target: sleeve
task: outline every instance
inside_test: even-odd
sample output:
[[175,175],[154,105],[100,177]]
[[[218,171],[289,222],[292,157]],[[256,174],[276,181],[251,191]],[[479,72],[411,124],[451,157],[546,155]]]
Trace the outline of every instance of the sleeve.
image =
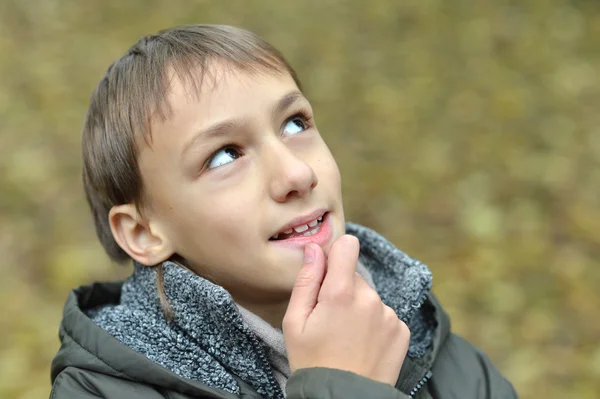
[[99,392],[81,381],[80,381],[67,370],[65,370],[58,375],[54,381],[49,399],[62,399],[73,398],[92,399],[103,398]]
[[450,334],[439,352],[433,367],[433,378],[428,382],[431,395],[435,398],[451,398],[455,397],[485,399],[516,399],[518,396],[512,385],[492,363],[490,359],[480,350],[462,338],[454,334]]
[[402,392],[387,384],[375,381],[350,372],[336,369],[324,368],[307,368],[298,370],[292,374],[288,380],[286,388],[287,399],[362,399],[367,398],[390,399],[409,399],[409,396],[404,395]]
[[73,398],[84,399],[118,399],[122,398],[135,399],[164,399],[164,396],[151,387],[146,385],[113,377],[98,373],[82,370],[72,367],[68,367],[61,372],[54,381],[50,397],[50,399],[69,399]]

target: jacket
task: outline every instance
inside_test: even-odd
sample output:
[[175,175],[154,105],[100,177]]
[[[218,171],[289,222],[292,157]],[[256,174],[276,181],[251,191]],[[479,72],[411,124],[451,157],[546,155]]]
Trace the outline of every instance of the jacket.
[[[431,398],[515,398],[516,394],[511,385],[492,364],[486,355],[461,338],[450,332],[450,320],[433,294],[429,293],[428,269],[417,261],[411,259],[375,233],[361,226],[349,224],[347,231],[358,236],[361,243],[361,258],[367,263],[392,264],[383,275],[375,270],[376,283],[380,275],[387,276],[380,293],[384,302],[394,302],[394,290],[402,288],[388,283],[391,270],[400,270],[403,275],[414,275],[423,280],[421,285],[427,288],[418,303],[420,312],[431,317],[429,333],[415,335],[428,337],[426,351],[415,350],[406,357],[395,388],[346,371],[322,368],[297,370],[288,380],[286,389],[287,399],[382,398],[386,399]],[[275,394],[266,394],[249,378],[240,378],[246,374],[243,367],[228,373],[227,356],[214,362],[218,366],[223,365],[227,377],[232,379],[235,390],[223,387],[211,380],[223,378],[217,373],[212,373],[204,380],[173,371],[175,367],[166,367],[117,339],[90,317],[97,308],[118,308],[134,285],[134,280],[125,282],[99,283],[80,287],[72,292],[67,299],[59,332],[62,345],[52,364],[51,377],[53,385],[51,398],[129,398],[134,399],[151,398],[252,398],[275,397]],[[199,278],[181,274],[181,269],[172,267],[165,274],[165,290],[169,293],[169,275],[173,279],[184,277],[190,279],[183,284],[179,279],[176,286],[192,287],[191,293],[201,291],[208,283]],[[245,358],[263,350],[251,340]],[[213,359],[209,356],[196,361],[209,364]],[[402,306],[398,305],[397,313],[404,320]],[[181,337],[177,337],[175,346],[182,346]],[[211,307],[212,313],[220,313],[220,308]],[[202,328],[211,328],[209,323],[202,322]],[[228,300],[225,296],[217,302],[221,304]],[[244,364],[244,368],[262,366]],[[210,299],[216,294],[208,289]],[[191,351],[202,352],[201,346]],[[411,336],[411,348],[416,347]],[[183,303],[191,302],[188,295]],[[160,331],[170,328],[159,326]],[[142,268],[144,274],[151,269]],[[269,374],[270,370],[257,370]],[[190,359],[181,358],[184,363]],[[240,345],[236,340],[235,349]]]

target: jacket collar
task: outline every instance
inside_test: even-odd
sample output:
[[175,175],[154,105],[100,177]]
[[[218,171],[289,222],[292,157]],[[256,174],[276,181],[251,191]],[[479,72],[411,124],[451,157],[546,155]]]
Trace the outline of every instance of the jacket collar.
[[[281,392],[272,374],[262,346],[243,321],[232,298],[226,290],[170,262],[164,262],[163,274],[165,293],[176,317],[175,321],[169,322],[164,319],[157,295],[155,268],[136,266],[133,276],[123,284],[118,304],[112,303],[92,309],[88,313],[97,324],[128,347],[161,365],[180,377],[201,382],[206,386],[225,390],[235,394],[239,393],[239,380],[234,375],[247,382],[255,390],[266,397],[283,397]],[[425,265],[409,257],[372,230],[353,224],[347,224],[347,232],[358,237],[361,244],[361,261],[369,269],[382,300],[396,311],[399,317],[411,325],[421,316],[417,311],[425,300],[431,286],[431,274]],[[426,348],[413,345],[415,338],[420,337],[419,342],[431,341],[435,328],[435,321],[428,320],[421,335],[412,333],[411,344],[413,355],[420,355]],[[88,296],[87,300],[91,306],[100,305],[100,301],[93,300]]]

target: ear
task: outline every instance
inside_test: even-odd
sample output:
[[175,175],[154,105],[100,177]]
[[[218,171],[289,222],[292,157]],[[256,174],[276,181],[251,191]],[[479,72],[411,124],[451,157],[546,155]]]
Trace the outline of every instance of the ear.
[[161,263],[171,257],[174,253],[173,247],[167,237],[161,233],[159,228],[143,218],[138,211],[135,205],[131,204],[114,206],[109,213],[109,222],[113,236],[118,245],[134,260],[144,265],[151,266]]

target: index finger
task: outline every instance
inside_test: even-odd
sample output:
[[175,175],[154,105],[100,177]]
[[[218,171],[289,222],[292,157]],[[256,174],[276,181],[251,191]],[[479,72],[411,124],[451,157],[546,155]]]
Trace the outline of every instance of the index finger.
[[346,294],[350,294],[353,292],[356,269],[359,253],[360,244],[357,238],[350,235],[344,235],[335,241],[331,247],[327,263],[327,271],[319,295],[319,299],[337,297]]

